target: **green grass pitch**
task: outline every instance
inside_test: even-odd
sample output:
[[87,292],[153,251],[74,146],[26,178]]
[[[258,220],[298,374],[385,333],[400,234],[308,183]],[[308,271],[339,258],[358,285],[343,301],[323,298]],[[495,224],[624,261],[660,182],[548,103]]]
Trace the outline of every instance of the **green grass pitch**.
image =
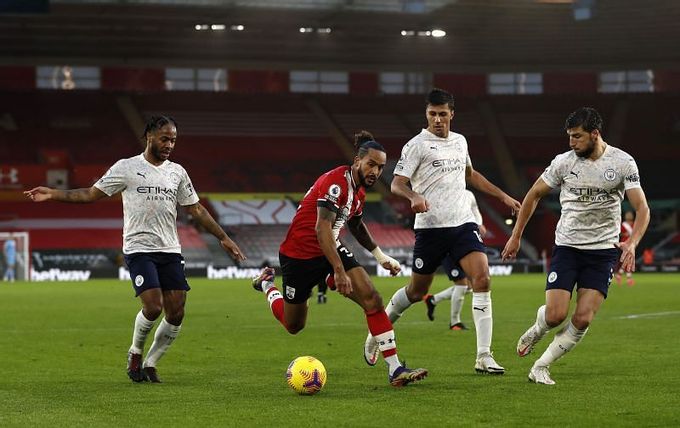
[[[543,275],[519,275],[493,279],[494,355],[508,372],[503,376],[477,375],[474,371],[475,331],[457,332],[448,331],[448,303],[439,306],[434,323],[427,320],[423,303],[415,304],[395,326],[399,354],[411,366],[428,367],[431,376],[421,382],[398,390],[388,385],[385,366],[367,367],[361,355],[367,326],[360,308],[332,291],[325,306],[311,300],[307,328],[291,337],[272,317],[263,295],[254,292],[246,280],[216,281],[192,279],[182,333],[157,368],[164,384],[132,384],[125,375],[126,350],[130,344],[133,320],[139,304],[127,282],[102,280],[83,283],[0,283],[0,426],[363,426],[680,426],[680,375],[676,365],[680,354],[680,275],[670,274],[637,274],[635,287],[612,285],[608,298],[583,342],[550,369],[558,385],[551,387],[527,383],[528,369],[552,339],[552,331],[527,358],[519,359],[514,350],[518,337],[534,321],[536,308],[543,302]],[[310,354],[320,359],[329,371],[325,390],[313,397],[297,396],[285,384],[285,370],[292,358]],[[406,278],[374,279],[385,302]],[[472,326],[469,295],[463,309],[463,321]],[[437,277],[433,291],[444,289],[445,278]]]

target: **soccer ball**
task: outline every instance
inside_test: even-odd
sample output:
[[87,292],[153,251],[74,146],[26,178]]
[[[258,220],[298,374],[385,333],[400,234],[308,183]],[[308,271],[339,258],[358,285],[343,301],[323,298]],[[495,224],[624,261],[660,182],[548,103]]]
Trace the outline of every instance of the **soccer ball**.
[[290,363],[286,372],[286,377],[288,385],[297,393],[303,395],[312,395],[317,393],[322,389],[326,382],[327,374],[325,367],[318,359],[310,356],[302,356],[295,359]]

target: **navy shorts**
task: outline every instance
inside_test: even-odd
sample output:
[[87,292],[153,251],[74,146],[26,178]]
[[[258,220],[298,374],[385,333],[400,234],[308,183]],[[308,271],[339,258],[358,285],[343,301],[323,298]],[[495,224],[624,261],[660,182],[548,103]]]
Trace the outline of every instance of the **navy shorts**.
[[575,285],[579,288],[594,289],[600,291],[606,299],[614,269],[621,253],[617,248],[597,250],[582,250],[567,246],[555,246],[553,250],[546,285],[546,290],[557,289],[563,289],[572,293]]
[[[310,259],[298,259],[289,257],[279,252],[279,259],[282,272],[282,294],[286,302],[298,304],[303,303],[310,297],[313,288],[322,281],[325,281],[326,276],[333,273],[333,268],[324,255]],[[361,266],[352,253],[344,245],[340,245],[337,250],[344,267],[345,271]]]
[[485,253],[486,249],[481,238],[478,225],[474,223],[466,223],[457,227],[422,229],[415,230],[415,243],[413,259],[413,272],[426,275],[434,273],[447,255],[454,264],[458,264],[461,258],[474,251]]
[[135,296],[139,296],[143,292],[149,289],[156,288],[160,288],[163,290],[182,290],[189,291],[190,289],[186,279],[184,268],[184,259],[181,254],[173,253],[152,252],[148,253],[134,253],[123,256],[129,269]]
[[458,264],[451,259],[450,255],[444,258],[442,263],[442,267],[446,273],[450,281],[456,281],[461,280],[466,278],[466,274]]

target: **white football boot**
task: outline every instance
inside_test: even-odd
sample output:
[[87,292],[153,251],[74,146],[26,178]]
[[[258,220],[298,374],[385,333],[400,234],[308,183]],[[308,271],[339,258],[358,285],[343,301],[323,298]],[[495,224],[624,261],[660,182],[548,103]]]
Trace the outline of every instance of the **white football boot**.
[[495,361],[491,353],[487,353],[479,356],[476,361],[475,368],[475,372],[481,373],[501,375],[505,373],[505,369],[499,364]]
[[379,352],[379,346],[377,340],[369,333],[366,339],[364,347],[364,356],[366,363],[370,366],[375,366],[378,360]]
[[550,378],[550,373],[547,366],[533,366],[529,373],[528,377],[529,381],[533,382],[537,384],[552,385],[556,383]]

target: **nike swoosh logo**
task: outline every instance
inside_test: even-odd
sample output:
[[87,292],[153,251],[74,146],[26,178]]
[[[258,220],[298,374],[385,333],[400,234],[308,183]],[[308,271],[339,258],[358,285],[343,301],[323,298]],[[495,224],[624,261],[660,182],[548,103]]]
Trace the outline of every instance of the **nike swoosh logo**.
[[139,172],[137,172],[137,175],[142,176],[140,177],[146,178],[145,175]]
[[473,310],[477,310],[483,312],[485,312],[485,309],[487,308],[473,307]]

